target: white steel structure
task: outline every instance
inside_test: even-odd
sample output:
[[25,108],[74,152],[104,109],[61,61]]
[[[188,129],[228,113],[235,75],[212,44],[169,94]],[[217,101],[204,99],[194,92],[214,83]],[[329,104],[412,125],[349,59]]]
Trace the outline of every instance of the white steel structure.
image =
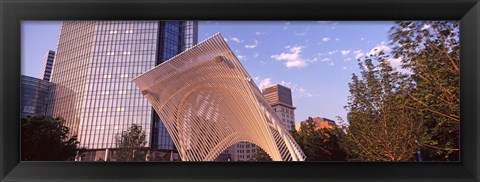
[[133,81],[152,105],[166,127],[174,142],[183,161],[212,161],[223,151],[230,146],[242,141],[247,141],[255,144],[265,150],[274,161],[302,161],[306,158],[303,152],[286,129],[278,117],[269,105],[258,88],[220,34],[217,34],[137,77]]

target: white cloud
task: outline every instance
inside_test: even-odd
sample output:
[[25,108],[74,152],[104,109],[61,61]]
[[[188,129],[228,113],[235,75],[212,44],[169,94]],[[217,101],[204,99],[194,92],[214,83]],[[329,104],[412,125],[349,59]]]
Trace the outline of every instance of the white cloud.
[[350,52],[350,50],[342,50],[341,53],[344,57],[345,56],[349,54]]
[[329,66],[334,66],[334,62],[333,61],[329,63]]
[[338,42],[341,40],[339,38],[335,38],[335,41]]
[[366,39],[362,37],[362,38],[359,39],[362,41],[364,41]]
[[323,62],[330,61],[332,60],[329,58],[324,58],[319,61]]
[[292,89],[293,87],[293,86],[292,82],[287,82],[282,80],[281,82],[275,82],[281,85]]
[[310,92],[305,89],[300,87],[300,88],[295,89],[293,90],[294,94],[296,92],[299,98],[306,97],[311,97],[313,96]]
[[362,52],[362,50],[357,50],[352,52],[355,54],[355,59],[359,59],[363,57],[364,55],[365,57],[365,53]]
[[276,60],[285,61],[285,66],[289,68],[294,67],[306,67],[308,64],[305,59],[301,58],[300,52],[301,54],[302,50],[305,47],[299,46],[295,46],[290,48],[290,53],[284,53],[273,55],[270,57]]
[[271,79],[272,78],[267,78],[260,80],[258,84],[258,86],[260,89],[264,88],[264,87],[272,84]]
[[254,40],[254,44],[250,45],[245,45],[245,48],[250,49],[257,47],[258,43],[258,41],[256,40]]
[[223,38],[225,42],[228,42],[228,39],[227,38]]
[[244,41],[236,37],[233,37],[229,39],[237,43],[243,42]]
[[396,58],[389,58],[388,61],[389,63],[392,67],[393,68],[400,72],[410,74],[412,73],[410,69],[405,69],[401,67],[402,63],[403,57],[400,57]]
[[308,65],[305,61],[301,60],[294,60],[292,61],[288,61],[285,65],[290,68],[291,67],[306,67]]
[[238,54],[237,55],[236,57],[241,61],[246,61],[247,60],[246,56]]
[[328,55],[332,55],[340,51],[338,50],[335,50],[327,52]]
[[324,42],[327,42],[331,39],[329,37],[325,37],[321,40]]
[[398,57],[400,58],[392,58],[388,59],[388,61],[392,67],[399,67],[401,64],[401,60],[402,62],[403,57]]
[[351,58],[348,58],[344,59],[344,61],[351,61],[353,59]]
[[346,67],[342,67],[342,70],[346,70],[348,68]]
[[385,52],[391,51],[391,48],[386,45],[385,46],[385,42],[381,42],[381,43],[372,49],[367,55],[377,55],[381,52],[383,52],[381,51]]
[[314,59],[308,61],[311,62],[317,62],[318,60],[319,59],[315,57]]

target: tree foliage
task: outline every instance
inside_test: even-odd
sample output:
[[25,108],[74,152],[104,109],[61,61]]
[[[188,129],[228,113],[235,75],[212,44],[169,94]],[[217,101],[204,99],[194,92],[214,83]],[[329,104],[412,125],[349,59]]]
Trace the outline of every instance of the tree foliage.
[[340,129],[336,128],[336,127],[328,129],[316,129],[313,119],[310,116],[306,121],[301,123],[300,131],[293,130],[292,135],[302,149],[306,156],[306,161],[342,161],[346,159],[346,153],[340,147],[339,142],[339,138],[342,137],[343,133]]
[[117,136],[116,140],[116,144],[118,149],[116,153],[116,161],[145,161],[146,155],[147,153],[145,149],[146,141],[146,135],[141,126],[136,124],[132,124],[127,130],[122,132],[122,134]]
[[460,101],[459,68],[459,22],[453,21],[425,21],[415,22],[406,21],[398,22],[390,31],[390,37],[393,47],[392,53],[394,57],[402,59],[402,66],[412,72],[409,78],[414,84],[409,92],[406,92],[410,101],[407,106],[416,113],[417,118],[423,121],[428,130],[429,139],[423,142],[422,151],[426,160],[459,160],[459,154]]
[[[420,149],[424,160],[431,160],[438,161],[459,159],[460,94],[459,79],[459,23],[454,21],[423,21],[419,22],[403,21],[397,23],[390,31],[390,37],[392,49],[390,57],[382,53],[378,55],[369,55],[364,61],[359,63],[361,70],[361,79],[356,74],[351,77],[349,102],[346,107],[349,112],[347,116],[350,125],[347,131],[347,137],[342,142],[343,148],[348,152],[351,159],[358,160],[414,160],[416,149]],[[407,71],[405,74],[392,70],[389,64],[391,57],[402,61],[401,67]]]
[[21,119],[21,160],[26,161],[60,161],[73,160],[78,150],[83,153],[84,149],[78,147],[79,143],[77,140],[77,136],[68,137],[69,133],[69,128],[63,125],[64,121],[62,118],[45,116],[29,116]]
[[348,98],[348,103],[346,107],[348,111],[347,118],[350,124],[345,138],[342,142],[342,145],[349,155],[349,159],[353,160],[372,161],[399,161],[412,160],[416,151],[417,146],[416,141],[419,136],[423,136],[422,123],[412,115],[412,110],[408,109],[406,102],[408,89],[411,83],[405,80],[406,75],[394,71],[388,62],[388,57],[382,51],[378,54],[369,56],[363,62],[359,62],[361,78],[353,73],[352,81],[349,85],[351,95]]
[[264,151],[261,147],[257,146],[256,149],[257,152],[255,157],[255,161],[272,161],[271,157]]

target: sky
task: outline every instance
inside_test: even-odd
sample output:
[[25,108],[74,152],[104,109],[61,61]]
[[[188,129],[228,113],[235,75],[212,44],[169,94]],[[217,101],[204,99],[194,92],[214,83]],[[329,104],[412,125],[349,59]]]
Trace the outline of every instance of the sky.
[[[257,85],[261,88],[268,85],[279,83],[292,89],[293,104],[295,108],[295,122],[298,123],[310,117],[323,117],[338,121],[336,117],[339,116],[345,120],[347,112],[344,108],[347,103],[347,99],[349,95],[348,84],[351,80],[352,73],[359,74],[357,58],[362,58],[366,55],[377,53],[381,50],[388,52],[390,48],[388,44],[388,32],[395,22],[390,21],[240,21],[200,21],[198,37],[199,42],[219,32],[225,39]],[[61,22],[53,21],[23,21],[22,26],[22,74],[28,76],[39,77],[42,63],[42,59],[49,50],[55,50],[57,45]],[[399,67],[399,60],[390,60],[393,67]]]

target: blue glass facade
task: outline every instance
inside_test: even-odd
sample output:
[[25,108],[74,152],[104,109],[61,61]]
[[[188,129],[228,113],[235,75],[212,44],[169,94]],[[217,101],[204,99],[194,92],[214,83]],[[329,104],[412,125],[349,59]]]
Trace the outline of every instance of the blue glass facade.
[[52,94],[53,84],[47,81],[40,79],[32,77],[21,75],[21,117],[25,117],[31,115],[41,115],[52,116],[52,111],[53,103],[51,102]]
[[[157,65],[169,59],[183,51],[193,46],[197,41],[197,27],[196,22],[174,21],[170,21],[166,22],[159,22],[159,30],[164,30],[158,33],[159,38],[157,50],[157,59],[156,63]],[[152,118],[153,122],[152,129],[152,145],[151,143],[152,148],[163,150],[176,150],[173,142],[165,127],[154,110],[152,108]]]

